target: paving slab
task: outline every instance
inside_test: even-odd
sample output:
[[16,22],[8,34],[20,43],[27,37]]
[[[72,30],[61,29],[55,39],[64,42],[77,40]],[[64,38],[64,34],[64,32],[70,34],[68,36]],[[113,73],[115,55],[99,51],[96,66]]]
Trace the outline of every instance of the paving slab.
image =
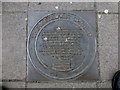
[[[2,85],[7,88],[25,88],[25,83],[23,82],[3,82]],[[21,89],[24,90],[26,89]]]
[[3,62],[2,61],[3,71],[3,79],[24,79],[26,74],[26,23],[25,19],[27,16],[27,14],[25,13],[8,13],[4,12],[3,14],[2,21],[3,26],[2,29],[2,36],[3,34],[2,41],[2,60]]
[[0,81],[0,89],[2,86],[2,81]]
[[0,0],[0,13],[2,13],[2,2]]
[[0,12],[0,82],[2,79],[2,16]]
[[0,83],[2,79],[2,2],[0,2]]
[[8,12],[23,12],[27,11],[28,6],[27,8],[28,5],[28,2],[2,2],[2,10]]
[[118,59],[119,69],[120,71],[120,1],[119,4],[119,8],[118,6],[119,10],[118,13],[119,11],[118,18],[118,48],[119,46],[118,51]]
[[27,84],[27,88],[96,88],[96,82],[77,82],[73,83],[69,82],[64,82],[54,83],[50,82],[48,83],[29,83]]
[[[101,82],[78,82],[72,83],[68,82],[58,83],[50,82],[46,83],[40,82],[42,83],[32,83],[32,82],[27,84],[27,87],[30,88],[79,88],[111,88],[111,80],[114,74],[118,69],[118,14],[112,14],[113,13],[118,13],[118,11],[117,2],[103,2],[98,2],[97,5],[97,11],[100,12],[104,12],[104,10],[108,10],[109,13],[112,13],[110,14],[98,14],[98,33],[99,39],[98,37],[99,49],[99,54],[100,70]],[[25,13],[19,13],[22,12],[26,12],[27,10],[27,4],[29,3],[22,3],[8,2],[3,2],[3,18],[2,39],[4,39],[0,43],[1,44],[2,42],[3,47],[0,46],[0,50],[2,47],[2,57],[1,57],[3,61],[2,66],[3,64],[3,79],[7,80],[12,79],[24,80],[25,79],[26,71],[26,24],[27,14]],[[30,2],[29,5],[29,10],[32,11],[40,11],[48,10],[46,11],[53,10],[94,10],[94,3],[73,3],[71,4],[70,2],[66,3],[39,3],[38,2],[34,3]],[[3,86],[4,85],[11,88],[24,88],[25,86],[25,82],[21,82],[15,81],[13,82],[3,82]]]
[[98,40],[99,44],[99,57],[100,67],[100,71],[101,79],[104,80],[111,80],[114,74],[118,69],[118,15],[116,14],[102,14],[104,15],[100,15],[102,16],[98,18],[98,28],[99,36]]
[[0,1],[5,2],[28,2],[28,0],[0,0]]
[[31,0],[27,0],[30,2],[96,2],[93,0],[83,0],[85,1],[81,0],[56,0],[58,1],[54,0],[33,0],[35,1]]
[[55,88],[62,88],[60,87],[65,88],[73,88],[73,83],[67,82],[60,82],[62,83],[57,83],[55,84]]
[[31,2],[30,1],[28,10],[32,11],[35,10],[49,10],[47,11],[51,10],[49,11],[54,10],[56,11],[61,10],[94,10],[94,2],[72,2],[74,3],[66,2]]
[[103,82],[98,82],[97,84],[97,88],[111,88],[110,90],[112,90],[112,88],[111,81],[101,81]]
[[118,13],[118,2],[98,2],[96,3],[97,11],[100,12],[105,12],[103,11],[108,10],[109,13]]
[[27,83],[27,88],[55,88],[56,87],[56,83],[49,82],[51,83]]
[[96,82],[79,82],[77,83],[73,83],[73,88],[96,88]]

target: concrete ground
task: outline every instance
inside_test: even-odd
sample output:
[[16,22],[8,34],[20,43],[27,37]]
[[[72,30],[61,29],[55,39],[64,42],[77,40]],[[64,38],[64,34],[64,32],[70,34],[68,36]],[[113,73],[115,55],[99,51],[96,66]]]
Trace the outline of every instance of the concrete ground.
[[[2,5],[2,56],[2,77],[3,85],[12,88],[26,88],[24,87],[31,88],[111,88],[111,80],[115,72],[119,69],[118,66],[118,3],[116,2],[110,2],[112,3],[106,2],[88,2],[74,3],[76,2],[70,3],[71,2],[65,3],[47,3],[43,2],[39,3],[38,2],[34,3],[30,2],[20,2],[22,3],[16,2],[3,2]],[[58,83],[50,81],[48,82],[27,82],[26,79],[26,72],[27,68],[26,59],[26,39],[27,39],[26,35],[27,27],[27,23],[28,11],[42,11],[46,10],[48,11],[52,10],[56,10],[55,6],[58,6],[58,10],[95,10],[97,15],[97,19],[96,24],[97,22],[98,44],[99,61],[99,65],[98,69],[100,70],[99,75],[100,73],[100,78],[98,81],[94,81],[66,82]]]

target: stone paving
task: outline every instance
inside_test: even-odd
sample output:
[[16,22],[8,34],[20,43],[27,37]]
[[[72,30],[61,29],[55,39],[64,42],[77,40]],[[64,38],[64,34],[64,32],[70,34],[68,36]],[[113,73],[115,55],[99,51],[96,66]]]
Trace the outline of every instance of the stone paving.
[[[111,81],[112,77],[114,74],[118,69],[118,3],[116,2],[103,2],[94,2],[74,3],[73,1],[72,5],[70,2],[65,3],[52,3],[40,2],[42,3],[34,2],[36,3],[30,2],[2,2],[2,53],[2,75],[3,85],[12,88],[22,88],[26,87],[31,88],[78,88],[111,88]],[[100,79],[97,81],[87,81],[61,82],[58,83],[50,81],[46,82],[27,82],[26,79],[27,66],[26,59],[26,39],[27,39],[26,35],[27,27],[27,23],[28,11],[48,11],[52,10],[56,11],[56,6],[58,6],[58,10],[95,10],[97,15],[97,19],[96,24],[97,22],[98,40],[98,45],[99,61],[99,65],[98,69],[100,70],[99,75],[100,73]],[[1,45],[0,48],[1,50]]]

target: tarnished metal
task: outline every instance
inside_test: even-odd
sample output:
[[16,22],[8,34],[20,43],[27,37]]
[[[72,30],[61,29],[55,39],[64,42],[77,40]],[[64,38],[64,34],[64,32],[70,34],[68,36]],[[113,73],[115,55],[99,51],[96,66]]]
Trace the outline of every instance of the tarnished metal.
[[76,78],[80,75],[84,74],[89,68],[92,64],[94,60],[95,56],[96,48],[96,40],[95,29],[84,20],[80,17],[73,13],[61,12],[57,13],[52,13],[48,15],[43,18],[34,26],[29,35],[28,40],[28,55],[31,62],[35,69],[39,72],[46,77],[50,79],[59,80],[70,80]]

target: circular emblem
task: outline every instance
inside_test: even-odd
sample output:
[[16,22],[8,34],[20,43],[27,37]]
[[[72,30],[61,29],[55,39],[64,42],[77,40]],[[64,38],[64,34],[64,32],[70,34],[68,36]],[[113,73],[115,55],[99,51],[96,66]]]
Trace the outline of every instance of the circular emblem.
[[28,52],[30,60],[35,69],[40,73],[46,77],[50,79],[59,80],[70,80],[74,79],[83,74],[87,71],[92,64],[94,60],[95,56],[96,48],[96,41],[95,36],[93,33],[93,27],[91,26],[85,21],[80,17],[72,13],[64,13],[60,12],[62,13],[53,13],[42,18],[34,27],[31,31],[31,32],[28,38]]

